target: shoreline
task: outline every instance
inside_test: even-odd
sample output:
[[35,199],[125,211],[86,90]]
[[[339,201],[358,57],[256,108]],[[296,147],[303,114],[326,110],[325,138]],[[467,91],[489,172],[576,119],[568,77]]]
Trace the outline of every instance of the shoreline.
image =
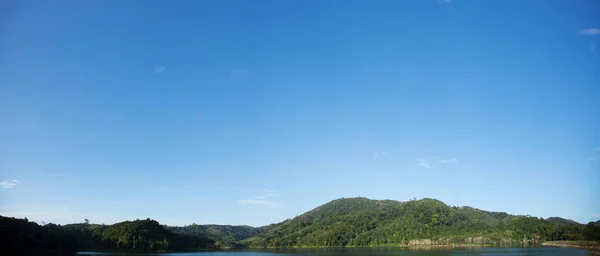
[[579,249],[584,249],[588,251],[589,255],[600,255],[600,241],[549,241],[541,244],[542,246],[555,247],[561,247]]
[[[263,247],[256,247],[236,248],[239,249],[244,250],[277,249],[332,249],[355,248],[363,248],[367,249],[370,248],[405,248],[412,249],[435,248],[475,248],[479,247],[500,248],[525,247],[521,245],[505,245],[483,244],[458,244],[436,245],[399,245],[389,244],[391,245],[367,246],[287,246],[275,247],[271,246]],[[541,244],[537,244],[532,247],[541,246]]]

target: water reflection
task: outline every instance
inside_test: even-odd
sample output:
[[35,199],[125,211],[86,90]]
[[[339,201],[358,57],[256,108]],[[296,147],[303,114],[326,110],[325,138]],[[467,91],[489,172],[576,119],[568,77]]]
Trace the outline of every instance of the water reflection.
[[302,255],[311,256],[380,256],[384,255],[405,256],[505,256],[584,256],[588,255],[587,251],[583,250],[565,248],[549,247],[498,248],[480,247],[455,248],[443,247],[379,247],[377,248],[317,248],[263,249],[241,250],[215,251],[192,252],[180,253],[154,253],[138,254],[116,253],[105,253],[83,252],[77,254],[82,255],[149,255],[197,256],[275,256],[273,255],[282,256],[291,255],[298,256]]

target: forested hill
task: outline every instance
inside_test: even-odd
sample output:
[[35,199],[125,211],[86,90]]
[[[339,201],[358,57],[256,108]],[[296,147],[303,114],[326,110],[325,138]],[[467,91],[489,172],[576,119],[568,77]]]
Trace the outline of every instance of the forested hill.
[[169,230],[154,220],[148,219],[122,222],[111,225],[103,225],[83,223],[79,224],[71,224],[62,226],[53,224],[40,225],[34,222],[30,222],[26,219],[19,219],[0,216],[0,236],[2,252],[12,255],[68,255],[77,251],[107,251],[140,252],[183,251],[191,251],[201,249],[215,248],[214,241],[202,235],[195,235],[176,233]]
[[239,247],[368,246],[443,245],[481,244],[494,245],[518,245],[542,242],[548,240],[600,240],[600,222],[591,222],[584,226],[574,221],[556,217],[545,219],[528,216],[516,216],[501,212],[489,212],[470,207],[451,207],[436,199],[425,199],[402,202],[387,200],[373,200],[365,198],[343,198],[329,202],[299,216],[279,223],[257,228],[246,226],[212,225],[190,225],[182,227],[171,227],[162,225],[151,219],[120,222],[112,225],[103,225],[84,223],[60,226],[53,224],[39,225],[26,219],[0,217],[0,234],[3,251],[20,255],[28,253],[38,255],[53,252],[60,253],[78,251],[186,251]]
[[240,247],[238,241],[246,239],[265,232],[276,225],[274,224],[256,228],[257,227],[245,226],[219,225],[201,225],[193,224],[188,226],[178,227],[166,227],[170,230],[176,233],[198,236],[205,236],[215,241],[215,246],[222,248]]
[[558,217],[551,217],[546,219],[547,220],[555,224],[560,225],[577,225],[581,223],[579,223],[569,219],[566,219]]
[[262,233],[274,225],[256,228],[248,226],[214,225],[191,225],[183,227],[172,227],[161,225],[156,221],[150,219],[120,222],[110,225],[104,225],[85,223],[62,225],[49,224],[41,225],[27,220],[0,216],[0,245],[4,252],[12,252],[16,255],[25,254],[37,255],[42,254],[67,254],[78,251],[111,251],[134,252],[185,251],[192,251],[202,249],[212,249],[227,248],[239,246],[237,241]]
[[372,200],[365,198],[342,198],[325,204],[295,218],[281,222],[263,234],[241,241],[244,245],[252,247],[338,246],[429,245],[468,244],[488,244],[505,245],[529,243],[538,243],[545,240],[575,240],[598,239],[599,230],[591,225],[584,225],[560,218],[543,219],[529,216],[516,216],[501,212],[489,212],[470,207],[451,207],[438,200],[432,199],[413,200],[406,202],[387,200]]

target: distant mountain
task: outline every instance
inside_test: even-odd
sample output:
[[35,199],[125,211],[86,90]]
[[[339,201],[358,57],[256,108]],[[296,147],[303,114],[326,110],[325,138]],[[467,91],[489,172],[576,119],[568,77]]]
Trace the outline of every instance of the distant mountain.
[[412,245],[423,244],[430,245],[475,243],[480,244],[518,244],[537,243],[544,240],[584,240],[583,225],[563,219],[544,220],[536,217],[510,215],[503,212],[491,212],[469,207],[451,207],[438,200],[428,198],[403,202],[388,200],[373,200],[360,198],[343,198],[329,202],[295,218],[283,221],[264,233],[240,242],[251,247],[287,247],[310,246],[355,246]]

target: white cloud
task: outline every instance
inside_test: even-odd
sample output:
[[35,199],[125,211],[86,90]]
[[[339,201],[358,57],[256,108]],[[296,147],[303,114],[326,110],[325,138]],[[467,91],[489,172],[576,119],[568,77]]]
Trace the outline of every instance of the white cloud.
[[432,163],[439,164],[447,164],[458,163],[458,161],[456,158],[446,159],[441,159],[438,157],[428,157],[424,158],[416,159],[415,161],[418,165],[428,169],[435,167]]
[[246,200],[239,200],[239,203],[245,205],[257,205],[264,206],[270,208],[282,208],[283,206],[276,202],[264,199],[248,199]]
[[238,202],[239,204],[248,205],[257,205],[264,206],[270,208],[280,208],[284,207],[280,204],[276,202],[266,199],[277,196],[276,191],[271,189],[266,188],[268,189],[263,189],[264,194],[262,195],[253,196],[252,199],[240,200]]
[[158,74],[165,72],[167,69],[166,67],[162,66],[158,67],[155,67],[154,70],[155,73]]
[[600,29],[598,28],[586,28],[588,29],[583,29],[579,31],[580,34],[590,36],[595,36],[600,35]]
[[21,181],[17,180],[5,180],[0,182],[0,185],[4,190],[13,188],[18,185],[21,184]]
[[421,166],[428,169],[432,167],[431,166],[428,162],[427,160],[423,159],[416,159],[415,161]]
[[458,161],[454,158],[450,159],[440,159],[436,162],[438,163],[445,164],[453,163],[457,163]]
[[381,157],[386,156],[389,154],[386,152],[373,152],[373,157]]

